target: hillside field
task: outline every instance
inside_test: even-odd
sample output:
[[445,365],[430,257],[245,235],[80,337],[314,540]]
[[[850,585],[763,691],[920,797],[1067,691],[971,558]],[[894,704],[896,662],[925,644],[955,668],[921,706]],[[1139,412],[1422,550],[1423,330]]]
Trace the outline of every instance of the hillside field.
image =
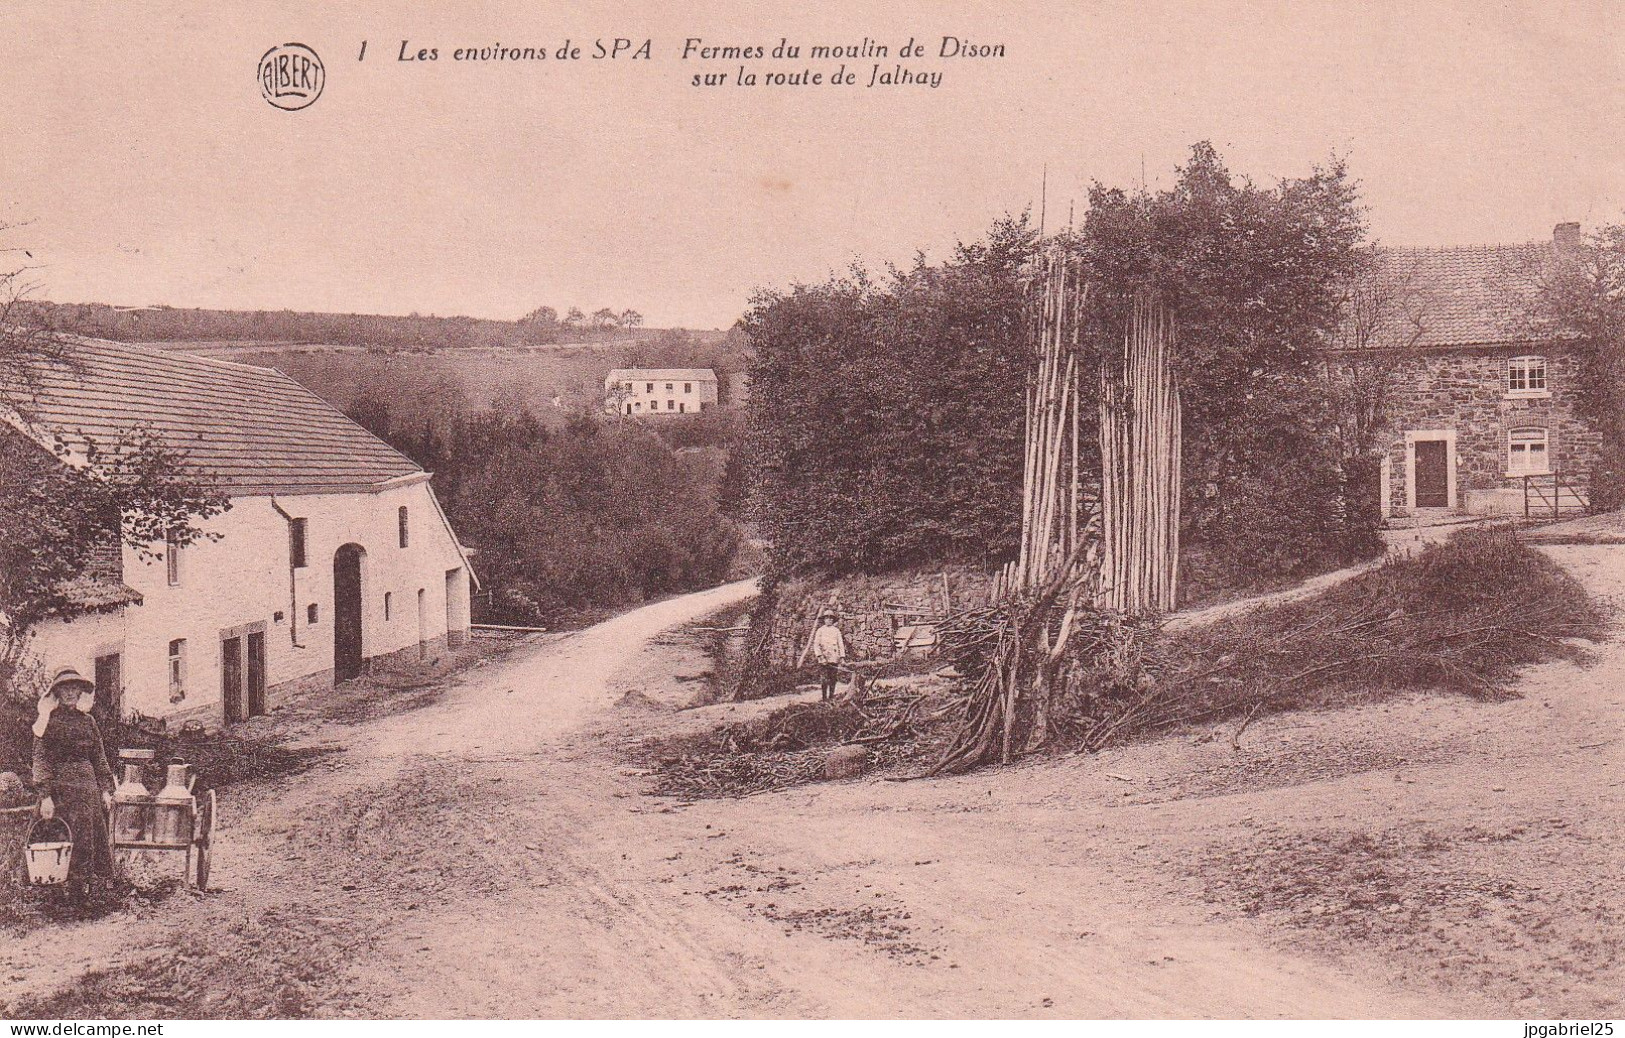
[[[487,407],[500,398],[524,403],[531,412],[553,426],[572,414],[599,408],[604,377],[611,368],[630,365],[630,354],[653,343],[652,336],[586,344],[562,344],[530,347],[403,350],[320,344],[210,342],[153,342],[146,345],[280,370],[344,410],[365,394],[386,403],[395,424],[404,424],[424,415]],[[710,353],[723,344],[724,332],[690,332],[695,350]]]

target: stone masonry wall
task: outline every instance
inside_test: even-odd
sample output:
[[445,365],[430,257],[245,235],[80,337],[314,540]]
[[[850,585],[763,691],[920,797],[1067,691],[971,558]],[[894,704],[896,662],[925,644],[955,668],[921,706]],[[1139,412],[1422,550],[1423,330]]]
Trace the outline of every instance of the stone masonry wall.
[[757,621],[773,624],[769,635],[766,665],[774,671],[794,669],[820,610],[833,601],[840,615],[840,625],[852,659],[883,660],[894,656],[897,626],[943,615],[945,572],[947,579],[947,598],[950,611],[986,606],[990,599],[992,576],[971,567],[950,567],[943,571],[905,572],[876,576],[856,576],[832,580],[821,578],[797,578],[780,585],[773,615]]
[[1537,349],[1527,347],[1428,354],[1407,363],[1399,379],[1391,404],[1390,489],[1394,512],[1403,512],[1407,498],[1406,431],[1455,430],[1457,507],[1475,510],[1474,501],[1521,500],[1521,481],[1508,475],[1508,435],[1512,428],[1540,427],[1548,430],[1549,465],[1583,481],[1597,460],[1600,439],[1575,412],[1575,385],[1580,373],[1580,358],[1569,352],[1547,352],[1547,397],[1514,397],[1507,394],[1507,361],[1513,356],[1539,353]]

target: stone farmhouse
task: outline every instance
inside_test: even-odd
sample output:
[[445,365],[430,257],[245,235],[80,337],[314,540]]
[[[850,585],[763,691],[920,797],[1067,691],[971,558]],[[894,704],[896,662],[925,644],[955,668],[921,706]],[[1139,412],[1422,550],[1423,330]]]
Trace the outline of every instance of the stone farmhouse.
[[26,413],[6,415],[8,425],[42,443],[108,443],[138,424],[187,457],[191,466],[229,496],[229,509],[200,524],[208,536],[182,549],[154,546],[161,558],[148,562],[132,549],[108,546],[67,590],[87,612],[71,620],[47,622],[34,631],[29,652],[46,671],[70,665],[96,681],[98,706],[113,713],[219,725],[265,712],[296,691],[330,686],[378,666],[415,661],[467,642],[473,570],[434,495],[429,474],[281,372],[117,343],[85,341],[71,347],[71,365],[51,365]]
[[718,402],[718,380],[714,370],[691,368],[649,369],[612,369],[605,379],[605,412],[630,416],[649,415],[670,415],[702,412],[715,407]]
[[1439,509],[1472,514],[1507,514],[1571,512],[1585,507],[1589,472],[1598,459],[1599,438],[1576,412],[1576,381],[1580,376],[1579,356],[1562,340],[1543,339],[1531,331],[1530,310],[1541,276],[1582,242],[1578,223],[1558,224],[1551,241],[1506,245],[1379,250],[1373,271],[1355,291],[1339,345],[1345,361],[1377,365],[1390,382],[1385,411],[1392,439],[1381,469],[1383,514],[1402,517]]

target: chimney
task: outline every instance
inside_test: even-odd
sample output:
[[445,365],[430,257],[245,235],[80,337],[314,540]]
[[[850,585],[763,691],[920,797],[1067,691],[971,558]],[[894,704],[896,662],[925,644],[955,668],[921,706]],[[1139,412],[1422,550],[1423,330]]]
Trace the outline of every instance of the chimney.
[[1575,251],[1581,247],[1581,225],[1577,222],[1565,222],[1555,225],[1553,233],[1553,240],[1555,247],[1562,251]]

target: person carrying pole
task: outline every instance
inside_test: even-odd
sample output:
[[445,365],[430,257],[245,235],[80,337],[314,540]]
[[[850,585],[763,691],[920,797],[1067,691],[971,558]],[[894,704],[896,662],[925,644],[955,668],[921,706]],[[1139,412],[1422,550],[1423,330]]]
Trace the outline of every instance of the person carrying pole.
[[833,608],[826,608],[820,613],[818,626],[813,639],[813,656],[821,671],[821,702],[833,699],[839,673],[840,665],[846,660],[846,647],[843,635],[837,624],[838,616]]

